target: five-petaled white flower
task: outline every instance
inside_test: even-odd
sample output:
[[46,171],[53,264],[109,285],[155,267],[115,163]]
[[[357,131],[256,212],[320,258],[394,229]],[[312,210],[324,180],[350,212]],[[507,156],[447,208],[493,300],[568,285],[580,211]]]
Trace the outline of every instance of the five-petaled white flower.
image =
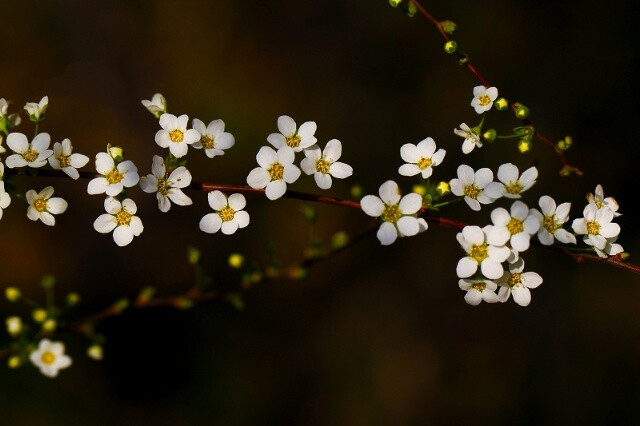
[[298,129],[294,120],[290,116],[283,115],[278,118],[277,122],[277,126],[280,133],[272,133],[267,137],[267,141],[273,145],[277,149],[286,146],[292,148],[295,152],[299,152],[314,145],[317,140],[314,135],[317,128],[316,122],[310,121],[304,122]]
[[72,153],[73,148],[71,142],[67,137],[61,143],[55,142],[53,148],[53,154],[48,159],[50,165],[53,169],[60,170],[76,181],[79,177],[79,173],[76,169],[84,166],[89,162],[89,157],[78,153]]
[[460,259],[457,265],[456,271],[459,278],[466,278],[470,277],[476,273],[479,265],[483,275],[487,278],[494,279],[501,277],[504,271],[502,264],[510,255],[510,251],[508,247],[500,247],[488,244],[486,230],[476,226],[465,226],[462,231],[456,235],[458,241],[468,255]]
[[48,96],[44,96],[39,102],[40,103],[29,102],[25,104],[24,108],[29,116],[31,121],[39,121],[43,118],[48,106]]
[[48,339],[42,339],[39,343],[37,349],[30,354],[29,359],[36,367],[38,367],[41,373],[49,377],[53,378],[57,376],[60,370],[68,367],[72,364],[72,360],[68,355],[64,354],[65,350],[64,344],[60,342],[53,342]]
[[431,137],[427,137],[416,145],[409,143],[402,145],[400,152],[402,159],[408,163],[401,166],[398,171],[400,175],[407,176],[414,176],[420,173],[423,179],[427,179],[432,175],[433,167],[438,166],[443,160],[446,152],[443,148],[436,151],[436,145],[434,141]]
[[488,303],[493,303],[498,302],[498,297],[495,292],[497,288],[497,284],[492,281],[485,279],[459,279],[459,288],[466,291],[464,298],[467,303],[474,306],[479,305],[482,300]]
[[508,300],[510,295],[513,295],[513,299],[518,305],[523,306],[529,305],[531,298],[530,290],[538,287],[543,281],[542,277],[537,273],[533,272],[523,272],[524,268],[524,261],[520,258],[518,261],[508,266],[509,270],[505,272],[498,282],[501,286],[498,295],[499,300],[504,303]]
[[540,227],[540,223],[537,217],[529,209],[526,204],[518,200],[512,203],[510,213],[505,209],[500,207],[493,210],[491,214],[491,219],[493,224],[488,231],[488,242],[493,245],[500,246],[505,245],[508,241],[512,249],[519,253],[525,251],[529,248],[531,236],[537,232]]
[[142,233],[144,228],[141,219],[134,214],[137,212],[137,207],[134,201],[127,198],[121,202],[112,197],[105,198],[104,206],[107,213],[99,216],[94,222],[94,228],[97,232],[105,234],[113,231],[113,238],[118,246],[126,246],[132,241],[134,236],[138,236]]
[[245,197],[241,194],[237,193],[232,194],[227,198],[225,194],[217,190],[209,193],[208,198],[209,205],[216,212],[205,215],[200,221],[199,226],[202,231],[208,233],[215,233],[220,230],[227,235],[235,233],[238,228],[243,228],[249,225],[250,219],[249,214],[243,210],[246,205]]
[[379,189],[379,197],[372,195],[368,195],[362,198],[361,203],[362,210],[368,215],[374,217],[379,217],[383,222],[377,232],[377,237],[382,245],[390,245],[399,237],[412,236],[424,231],[427,229],[427,222],[422,218],[414,217],[422,206],[422,197],[416,193],[411,193],[401,197],[400,191],[398,185],[393,181],[389,180],[382,184]]
[[473,92],[474,97],[472,100],[470,105],[475,109],[476,113],[481,114],[491,108],[494,102],[498,95],[498,89],[494,87],[487,88],[483,85],[474,87]]
[[301,173],[300,169],[293,164],[295,157],[295,151],[287,146],[283,146],[276,151],[272,148],[264,145],[259,151],[256,157],[259,167],[253,169],[249,174],[247,178],[247,182],[252,188],[257,189],[265,188],[265,194],[270,200],[274,200],[283,196],[286,191],[287,185],[296,181],[299,177]]
[[309,148],[304,151],[305,157],[301,162],[301,169],[308,175],[314,174],[315,181],[319,188],[324,189],[330,188],[332,184],[331,176],[341,179],[351,176],[353,172],[352,167],[342,162],[336,161],[340,158],[342,151],[342,146],[340,140],[333,139],[328,142],[323,151],[317,146]]
[[[9,206],[11,202],[11,198],[10,196],[5,190],[4,182],[0,180],[0,219],[2,219],[3,213],[3,209],[5,209]],[[2,165],[0,162],[0,166]]]
[[178,158],[182,157],[187,154],[188,146],[200,140],[200,133],[194,129],[187,129],[188,119],[187,115],[176,116],[168,113],[165,113],[160,116],[159,123],[162,129],[157,132],[155,136],[155,140],[158,145],[163,148],[169,148],[171,154]]
[[599,183],[596,187],[594,195],[591,193],[587,194],[587,199],[589,203],[594,203],[597,207],[599,209],[603,207],[609,208],[613,212],[613,216],[616,217],[620,216],[622,214],[617,212],[619,206],[616,200],[612,197],[604,197],[603,188]]
[[166,100],[162,94],[158,93],[153,95],[152,100],[142,100],[141,102],[144,107],[157,118],[166,112],[167,106]]
[[485,189],[485,193],[491,197],[497,199],[504,196],[511,199],[517,199],[522,198],[520,194],[533,186],[536,182],[538,175],[538,171],[536,167],[532,166],[526,170],[520,175],[517,166],[510,163],[505,163],[498,168],[497,175],[499,182],[491,182]]
[[154,155],[152,165],[152,174],[147,175],[140,178],[140,186],[143,191],[147,193],[157,193],[158,206],[161,212],[168,212],[171,206],[171,201],[176,204],[182,206],[192,205],[192,199],[183,193],[181,189],[191,185],[192,176],[186,167],[181,166],[172,171],[170,175],[166,177],[166,167],[163,160],[160,156]]
[[219,119],[211,121],[207,127],[200,119],[193,119],[192,124],[193,128],[200,133],[200,139],[191,145],[196,149],[205,149],[205,153],[210,159],[218,155],[224,155],[224,150],[231,148],[235,142],[234,136],[230,133],[224,131],[225,127],[224,121]]
[[7,144],[16,154],[9,155],[6,159],[6,165],[10,168],[22,167],[27,166],[37,168],[46,165],[47,160],[53,151],[48,148],[50,144],[50,135],[47,133],[40,133],[34,137],[33,141],[29,143],[27,137],[21,133],[12,133],[7,136]]
[[463,164],[458,167],[457,172],[458,178],[455,178],[450,181],[450,189],[453,194],[459,196],[464,196],[464,200],[472,210],[479,211],[481,208],[480,204],[489,204],[495,201],[495,199],[485,194],[484,189],[489,183],[493,181],[493,174],[491,170],[487,168],[480,169],[474,173],[473,169],[469,166]]
[[93,179],[89,182],[87,190],[90,195],[105,193],[109,196],[116,196],[121,193],[123,189],[135,186],[139,181],[139,176],[136,167],[131,160],[122,161],[116,165],[114,160],[110,154],[103,152],[96,154],[95,164],[96,169],[102,176]]
[[54,187],[48,186],[38,193],[34,190],[30,190],[24,195],[29,205],[27,212],[27,217],[33,221],[41,220],[46,225],[51,226],[55,225],[55,219],[54,214],[60,214],[66,211],[68,204],[65,200],[59,197],[51,197],[54,193]]
[[462,152],[465,154],[469,154],[476,146],[479,148],[483,146],[480,136],[473,131],[466,123],[460,123],[460,129],[454,129],[454,133],[458,136],[465,138],[465,139],[462,145]]
[[556,202],[550,197],[545,195],[539,198],[539,203],[542,213],[535,209],[531,209],[530,213],[536,216],[541,225],[537,235],[539,240],[542,245],[552,245],[555,239],[566,244],[571,243],[576,245],[576,237],[561,227],[569,220],[569,215],[571,203],[567,202],[556,206]]
[[595,203],[590,203],[584,209],[582,218],[573,219],[572,227],[575,233],[580,235],[584,235],[583,240],[585,244],[592,246],[596,249],[603,251],[607,245],[607,240],[617,237],[620,231],[620,225],[611,222],[614,212],[607,208],[602,208],[598,209]]

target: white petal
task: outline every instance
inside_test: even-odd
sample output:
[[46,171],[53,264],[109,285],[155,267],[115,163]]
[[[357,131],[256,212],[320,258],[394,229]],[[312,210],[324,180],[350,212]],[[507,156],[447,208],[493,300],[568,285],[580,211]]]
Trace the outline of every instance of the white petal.
[[134,235],[132,229],[128,226],[118,226],[113,233],[113,238],[117,245],[122,247],[128,245],[133,239]]
[[324,157],[331,162],[337,161],[340,157],[342,152],[342,146],[340,141],[336,139],[331,139],[327,144],[323,152]]
[[475,306],[479,305],[482,300],[482,293],[474,289],[468,291],[464,297],[466,303],[470,305]]
[[178,188],[173,188],[169,194],[168,193],[168,198],[174,203],[177,205],[184,206],[191,205],[193,202],[190,197],[188,197],[183,191]]
[[223,222],[221,228],[222,233],[226,234],[224,235],[229,235],[235,233],[235,232],[238,228],[238,224],[237,224],[236,220],[230,220],[232,221]]
[[290,184],[295,182],[299,177],[301,174],[301,170],[296,166],[292,164],[288,164],[284,166],[283,178],[285,182]]
[[279,133],[273,133],[269,135],[268,134],[267,140],[269,143],[273,145],[276,149],[286,146],[286,138],[282,135]]
[[171,183],[171,187],[176,188],[185,188],[191,184],[192,176],[186,167],[182,166],[175,169],[169,176],[169,180]]
[[416,163],[420,160],[421,156],[419,151],[415,144],[408,143],[401,146],[400,150],[401,158],[405,161],[409,163]]
[[208,193],[208,201],[211,208],[217,211],[222,210],[228,204],[226,196],[219,190],[216,190]]
[[538,171],[536,167],[530,167],[521,174],[519,181],[526,187],[530,187],[536,180],[538,176]]
[[286,184],[283,180],[274,181],[270,182],[266,185],[265,193],[268,199],[273,200],[277,199],[283,196],[286,191]]
[[521,280],[522,284],[528,288],[536,288],[540,285],[542,284],[543,280],[541,276],[537,273],[533,272],[526,272],[521,275]]
[[249,214],[245,211],[236,211],[234,218],[234,219],[237,223],[239,228],[242,228],[247,227],[250,221],[250,217]]
[[95,220],[93,225],[95,230],[100,233],[109,233],[115,228],[117,224],[115,219],[113,215],[107,214],[102,214]]
[[399,203],[401,197],[398,185],[394,181],[388,180],[380,186],[379,191],[380,198],[388,205],[397,204]]
[[278,159],[281,164],[286,167],[288,164],[292,164],[294,162],[295,158],[295,151],[291,148],[287,146],[285,146],[278,149],[277,154]]
[[27,138],[24,134],[20,133],[11,133],[6,137],[7,146],[12,150],[17,153],[23,153],[29,149],[29,143]]
[[524,226],[524,231],[527,233],[531,235],[537,232],[540,228],[541,224],[538,218],[534,215],[530,215],[525,219],[523,224]]
[[489,258],[487,258],[482,262],[481,267],[482,274],[486,277],[490,279],[496,279],[500,278],[503,274],[504,270],[501,264]]
[[32,141],[31,146],[35,151],[40,152],[46,151],[50,144],[50,135],[47,133],[38,133],[40,134],[36,135]]
[[291,136],[295,134],[296,130],[296,124],[294,120],[289,116],[283,115],[278,118],[277,122],[277,126],[281,134],[285,136]]
[[108,186],[108,181],[103,177],[98,177],[91,180],[88,185],[87,190],[88,194],[92,195],[105,193]]
[[518,180],[519,175],[519,171],[517,167],[513,164],[509,163],[505,163],[500,166],[497,173],[498,180],[502,182],[506,185],[509,185],[514,182]]
[[52,197],[54,198],[50,198],[47,202],[47,209],[50,213],[55,214],[60,214],[66,211],[68,204],[64,199],[57,197]]
[[366,195],[368,196],[363,197],[360,203],[363,211],[368,215],[374,217],[378,217],[383,213],[385,206],[381,199],[375,196],[371,195]]
[[485,242],[485,235],[483,231],[480,227],[476,226],[465,226],[462,231],[463,236],[466,241],[472,244],[479,245]]
[[131,214],[135,214],[137,211],[137,207],[135,203],[132,199],[126,198],[128,199],[123,200],[121,204],[123,209],[130,213]]
[[199,226],[200,230],[207,233],[214,233],[218,231],[222,225],[222,221],[218,214],[214,213],[209,213],[203,217],[200,221]]
[[270,177],[269,173],[265,169],[261,167],[257,167],[252,170],[247,177],[247,181],[248,185],[255,189],[260,189],[265,188],[270,181]]
[[504,192],[504,186],[502,183],[498,182],[490,182],[483,190],[483,194],[485,194],[490,197],[494,199],[496,199],[500,198],[505,195]]
[[113,159],[108,153],[101,152],[96,155],[95,163],[96,169],[99,173],[105,175],[109,172],[114,169],[115,164]]
[[306,121],[308,122],[305,122],[300,126],[298,130],[298,134],[304,139],[305,138],[313,137],[317,129],[317,126],[315,122],[311,121]]
[[531,295],[529,289],[521,285],[516,285],[511,289],[514,301],[521,306],[528,306],[531,300]]
[[341,179],[349,177],[353,174],[353,168],[345,163],[341,162],[335,162],[330,165],[329,173],[334,177]]
[[486,168],[482,168],[475,172],[475,185],[479,188],[483,188],[493,181],[493,173],[490,169]]
[[529,248],[530,242],[530,234],[523,232],[521,232],[516,234],[511,237],[511,245],[516,251],[520,252],[524,252]]
[[[553,235],[549,233],[546,229],[542,228],[541,228],[537,234],[537,236],[541,244],[546,246],[551,245],[553,244],[554,240],[554,236],[557,232]],[[563,230],[565,233],[567,232]],[[560,238],[557,239],[560,240]]]
[[556,210],[556,205],[555,201],[550,197],[545,195],[540,197],[539,201],[539,205],[543,214],[546,216],[550,216],[555,214]]
[[398,235],[396,229],[394,225],[388,222],[384,222],[380,227],[377,232],[377,237],[382,245],[389,245],[393,243],[396,239]]
[[601,224],[600,233],[601,235],[606,238],[612,238],[617,236],[620,232],[620,227],[618,224],[614,223],[607,223],[602,225]]
[[51,214],[50,213],[45,211],[40,213],[40,219],[45,225],[50,226],[54,226],[55,224],[55,217]]
[[166,169],[164,162],[164,161],[161,156],[154,155],[152,161],[152,173],[155,177],[159,178],[163,178],[165,177]]
[[505,245],[507,241],[511,238],[511,234],[505,226],[493,226],[487,234],[487,242],[492,245],[501,246]]
[[165,213],[169,211],[171,207],[171,202],[170,202],[168,197],[161,194],[162,193],[156,193],[156,197],[158,202],[158,207],[161,212]]
[[404,236],[414,236],[419,232],[420,228],[418,220],[416,218],[409,216],[405,216],[400,218],[396,224],[399,232]]
[[462,164],[457,169],[457,175],[463,186],[474,183],[475,178],[475,174],[473,170],[470,166]]
[[563,229],[559,229],[554,232],[554,234],[555,238],[559,241],[566,244],[573,243],[573,244],[577,244],[577,242],[575,236],[567,231]]
[[526,219],[529,213],[529,209],[526,204],[520,201],[515,201],[510,208],[511,216],[520,220],[522,220]]
[[499,207],[501,208],[495,208],[491,213],[491,219],[493,224],[500,226],[506,226],[511,219],[511,215],[507,211],[506,209]]
[[459,260],[456,269],[456,273],[459,278],[466,278],[471,276],[476,273],[478,264],[475,260],[470,257],[464,257]]
[[318,172],[314,174],[314,179],[316,183],[320,189],[328,189],[330,188],[332,184],[332,180],[330,175]]
[[421,169],[415,164],[404,164],[399,167],[398,172],[400,175],[407,176],[414,176],[421,173]]

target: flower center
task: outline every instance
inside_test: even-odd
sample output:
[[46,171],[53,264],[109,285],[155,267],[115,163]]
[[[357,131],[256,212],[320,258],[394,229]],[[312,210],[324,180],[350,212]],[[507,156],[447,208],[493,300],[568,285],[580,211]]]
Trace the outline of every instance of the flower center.
[[214,138],[213,140],[211,137],[204,135],[201,139],[200,141],[204,149],[211,149],[215,148]]
[[65,168],[70,166],[70,161],[69,157],[64,155],[60,155],[58,158],[59,163],[61,168]]
[[597,197],[594,197],[594,201],[597,208],[600,209],[603,205],[603,204],[602,200]]
[[116,214],[116,221],[118,225],[123,225],[128,226],[132,218],[132,215],[124,209],[122,210]]
[[542,225],[549,233],[553,234],[556,230],[560,228],[560,226],[555,219],[555,215],[549,216],[545,215],[543,221]]
[[386,222],[395,223],[401,218],[402,212],[397,204],[392,205],[385,205],[384,211],[381,216],[382,220]]
[[24,159],[28,162],[32,162],[36,160],[38,157],[38,152],[34,150],[30,149],[29,149],[22,154],[22,155]]
[[278,162],[276,162],[271,165],[271,167],[267,170],[270,176],[271,181],[280,180],[283,178],[284,170],[284,166]]
[[519,194],[522,190],[524,186],[517,180],[514,182],[510,182],[510,185],[506,186],[506,192],[510,194]]
[[423,157],[417,162],[417,165],[421,171],[432,165],[432,161],[431,158]]
[[594,235],[598,235],[600,230],[600,225],[598,222],[594,221],[587,221],[586,225],[588,234]]
[[486,287],[486,285],[484,281],[480,281],[482,282],[476,282],[472,284],[472,288],[478,291],[482,292]]
[[488,258],[488,244],[484,243],[480,245],[472,245],[469,255],[475,260],[479,263],[483,263],[481,262]]
[[511,235],[517,234],[524,231],[524,228],[523,221],[512,217],[509,222],[506,226]]
[[42,199],[36,199],[33,205],[35,209],[39,212],[44,212],[47,208],[47,204],[46,200]]
[[471,185],[466,185],[464,189],[464,195],[469,197],[473,199],[477,199],[481,191],[478,187],[473,184],[469,184]]
[[106,178],[109,184],[116,184],[122,181],[124,177],[124,176],[119,170],[115,169],[109,172],[106,176]]
[[227,222],[233,220],[233,219],[235,215],[235,210],[229,206],[224,206],[218,213],[220,217],[223,222]]
[[320,159],[316,161],[316,169],[318,172],[326,174],[329,173],[330,165],[327,161],[323,159]]
[[42,355],[41,358],[42,362],[46,365],[51,365],[55,362],[56,358],[56,355],[49,351],[45,351]]
[[157,188],[159,193],[165,196],[169,193],[170,186],[168,181],[166,179],[162,179],[158,181],[158,185]]
[[485,106],[490,104],[491,102],[491,100],[489,96],[485,94],[479,97],[479,103],[481,106]]
[[169,136],[172,142],[178,143],[183,141],[184,137],[184,133],[180,130],[178,130],[176,129],[169,132]]
[[298,134],[286,137],[286,143],[289,147],[294,148],[295,148],[299,146],[301,141],[301,138]]
[[521,274],[519,273],[512,273],[507,280],[506,283],[509,287],[513,287],[516,285],[521,283]]

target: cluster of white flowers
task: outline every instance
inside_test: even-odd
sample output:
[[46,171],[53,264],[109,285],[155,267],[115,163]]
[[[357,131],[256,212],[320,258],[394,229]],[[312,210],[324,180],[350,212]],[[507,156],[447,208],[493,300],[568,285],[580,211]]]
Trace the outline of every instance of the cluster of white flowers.
[[616,255],[623,252],[622,246],[616,242],[620,232],[620,226],[612,221],[615,217],[622,215],[616,211],[620,208],[613,197],[609,197],[605,198],[602,186],[597,184],[595,194],[587,194],[588,205],[583,209],[583,217],[575,219],[572,224],[573,231],[579,235],[584,235],[583,240],[585,244],[592,246],[594,250],[600,257],[605,258]]

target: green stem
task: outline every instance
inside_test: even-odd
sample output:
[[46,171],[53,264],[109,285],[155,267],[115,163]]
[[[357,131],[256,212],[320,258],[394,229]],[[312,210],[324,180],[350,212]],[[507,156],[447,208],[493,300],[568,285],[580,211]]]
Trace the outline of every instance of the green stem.
[[437,204],[433,204],[430,208],[437,209],[441,207],[455,203],[460,201],[464,199],[464,197],[460,197],[458,198]]

